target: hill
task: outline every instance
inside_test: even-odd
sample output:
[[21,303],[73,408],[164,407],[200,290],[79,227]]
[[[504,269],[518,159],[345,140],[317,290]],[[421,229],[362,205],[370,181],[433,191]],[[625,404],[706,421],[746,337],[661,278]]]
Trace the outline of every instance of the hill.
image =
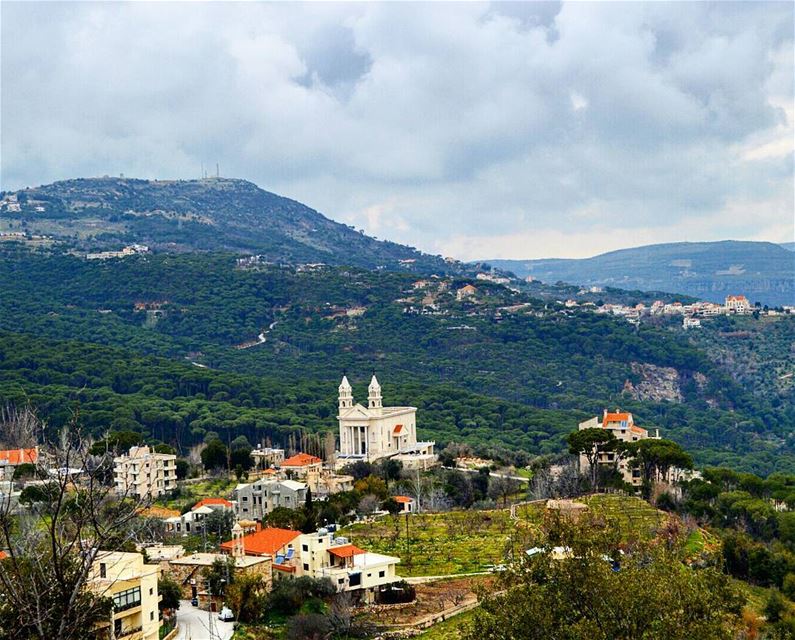
[[781,246],[791,251],[795,251],[795,242],[790,242],[788,243],[781,243],[780,247]]
[[594,286],[612,286],[626,289],[657,290],[676,292],[722,303],[726,295],[744,293],[751,301],[774,306],[795,303],[795,255],[782,246],[766,242],[722,241],[717,242],[660,244],[615,251],[584,259],[488,260],[489,264],[510,271],[523,278],[529,276],[545,282],[561,281]]
[[[374,368],[382,379],[388,403],[422,403],[423,413],[435,423],[429,435],[443,442],[452,440],[533,453],[563,452],[562,435],[584,417],[616,405],[632,411],[643,425],[657,426],[695,452],[700,463],[725,463],[762,472],[795,468],[795,441],[788,437],[793,423],[792,386],[771,387],[770,393],[755,395],[710,349],[697,346],[679,323],[649,322],[635,328],[624,320],[533,298],[499,284],[451,276],[417,279],[417,275],[340,267],[306,268],[256,264],[240,267],[233,254],[160,254],[91,262],[74,256],[11,250],[0,253],[0,329],[8,346],[0,352],[0,399],[32,397],[64,418],[56,398],[82,398],[81,411],[96,429],[121,421],[149,433],[158,428],[157,416],[179,414],[183,443],[189,443],[212,425],[254,438],[278,435],[266,424],[277,422],[287,430],[333,428],[334,389],[343,371],[356,383],[366,382]],[[278,379],[278,392],[298,406],[323,407],[324,414],[280,407],[277,420],[253,414],[245,420],[226,408],[226,402],[275,408],[267,391],[253,392],[254,380]],[[143,385],[114,362],[137,359],[142,353],[182,361],[180,374],[158,365]],[[651,397],[642,390],[659,378],[672,390],[668,398]],[[214,376],[199,389],[190,385],[202,371]],[[148,397],[159,408],[152,413],[137,409]],[[475,293],[467,298],[458,295],[467,283],[474,283]],[[126,355],[106,355],[102,349],[125,348]],[[188,395],[184,405],[174,406],[172,398]],[[777,321],[790,327],[795,318],[780,316]],[[776,341],[785,342],[789,333],[776,331]],[[209,411],[198,410],[206,400]]]
[[318,262],[366,267],[423,271],[455,271],[456,264],[403,245],[371,238],[346,225],[335,222],[299,202],[268,192],[245,180],[222,178],[198,180],[146,180],[115,178],[90,178],[69,180],[5,194],[0,209],[0,232],[46,235],[79,251],[118,249],[127,244],[137,243],[162,251],[196,251],[219,250],[262,255],[264,261],[298,263]]

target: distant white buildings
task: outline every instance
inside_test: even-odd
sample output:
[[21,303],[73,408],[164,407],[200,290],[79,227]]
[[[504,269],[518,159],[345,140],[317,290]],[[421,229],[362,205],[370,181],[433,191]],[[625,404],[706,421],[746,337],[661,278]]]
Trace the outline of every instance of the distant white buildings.
[[701,322],[699,318],[689,317],[691,316],[687,316],[683,318],[683,328],[687,330],[687,329],[700,328],[701,326]]
[[137,244],[133,244],[124,247],[121,251],[106,251],[86,254],[86,259],[91,260],[100,260],[118,258],[122,258],[138,254],[149,252],[149,247],[144,245]]
[[176,467],[176,455],[156,453],[146,446],[136,446],[131,448],[127,454],[114,458],[114,477],[117,494],[144,499],[156,498],[172,491],[177,488]]
[[337,465],[341,466],[358,461],[372,462],[385,458],[391,458],[399,461],[407,468],[426,468],[435,465],[434,442],[423,442],[416,439],[416,407],[383,407],[380,384],[373,375],[368,390],[368,407],[354,402],[351,385],[344,376],[339,388],[339,433],[340,449],[337,455]]

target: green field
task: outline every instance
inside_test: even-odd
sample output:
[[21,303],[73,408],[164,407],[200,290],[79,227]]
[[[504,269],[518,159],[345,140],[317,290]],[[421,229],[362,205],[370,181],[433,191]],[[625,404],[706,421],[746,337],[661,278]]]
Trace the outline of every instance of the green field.
[[460,638],[460,631],[474,616],[476,610],[475,609],[459,614],[443,622],[434,625],[419,635],[418,637],[424,640],[456,640]]
[[516,527],[507,510],[484,511],[456,511],[440,514],[421,514],[408,516],[408,537],[406,528],[407,518],[399,516],[390,516],[373,523],[351,525],[343,530],[344,535],[350,537],[354,543],[370,551],[398,556],[402,559],[397,573],[406,576],[424,576],[457,574],[486,571],[490,565],[504,564],[512,548],[516,552],[520,552],[527,547],[528,530]]

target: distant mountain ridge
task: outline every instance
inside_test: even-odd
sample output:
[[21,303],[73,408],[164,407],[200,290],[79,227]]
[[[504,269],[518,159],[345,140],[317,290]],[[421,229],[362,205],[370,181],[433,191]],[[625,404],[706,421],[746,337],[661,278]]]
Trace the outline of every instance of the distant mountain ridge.
[[583,259],[499,260],[487,260],[488,264],[510,271],[522,278],[529,276],[544,282],[566,282],[592,286],[609,286],[627,289],[671,291],[691,295],[705,300],[722,301],[728,294],[745,294],[751,301],[769,305],[795,304],[795,254],[780,245],[768,242],[730,241],[717,242],[679,243],[660,244],[619,250]]
[[[15,192],[6,192],[0,212],[0,231],[47,235],[68,243],[80,250],[114,249],[130,243],[145,244],[157,250],[184,251],[206,250],[261,254],[265,260],[276,262],[320,262],[372,268],[382,267],[424,271],[454,271],[463,266],[400,244],[378,240],[332,220],[297,201],[268,192],[245,180],[225,178],[209,178],[201,180],[147,180],[105,177],[68,180]],[[17,201],[10,206],[9,196]]]

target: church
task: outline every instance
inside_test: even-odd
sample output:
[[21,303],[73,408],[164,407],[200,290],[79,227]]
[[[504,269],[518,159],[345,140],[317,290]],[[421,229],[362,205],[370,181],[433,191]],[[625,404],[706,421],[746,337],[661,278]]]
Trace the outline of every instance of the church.
[[434,451],[435,443],[418,441],[416,431],[416,407],[383,407],[381,387],[374,374],[368,389],[368,407],[358,403],[354,404],[353,392],[347,377],[343,377],[339,389],[339,435],[340,449],[337,455],[337,466],[341,467],[356,461],[374,462],[386,458],[391,458],[400,461],[406,469],[423,469],[433,466],[436,462]]

